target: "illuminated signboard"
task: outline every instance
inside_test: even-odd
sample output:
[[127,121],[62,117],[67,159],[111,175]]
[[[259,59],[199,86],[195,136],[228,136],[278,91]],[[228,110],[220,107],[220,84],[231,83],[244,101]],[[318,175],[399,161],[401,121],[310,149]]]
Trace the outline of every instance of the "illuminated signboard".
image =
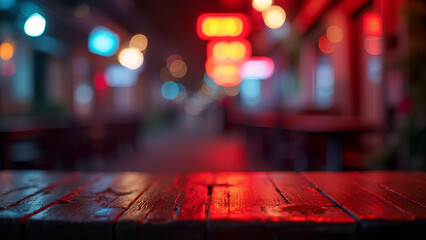
[[250,31],[249,25],[250,26],[248,18],[244,15],[239,13],[207,13],[199,16],[197,20],[197,31],[198,35],[201,39],[208,40],[218,38],[241,37],[247,37]]

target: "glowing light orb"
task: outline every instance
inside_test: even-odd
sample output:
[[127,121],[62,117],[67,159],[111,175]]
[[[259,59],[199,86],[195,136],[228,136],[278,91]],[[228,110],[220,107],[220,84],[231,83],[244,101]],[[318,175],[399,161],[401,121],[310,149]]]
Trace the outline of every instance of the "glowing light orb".
[[281,7],[277,6],[271,6],[271,7],[262,12],[262,16],[265,23],[269,28],[276,29],[281,27],[284,23],[286,19],[286,12]]
[[129,46],[132,48],[136,48],[140,50],[141,52],[145,50],[147,46],[148,42],[148,40],[146,36],[142,34],[138,34],[134,36],[130,39]]
[[327,37],[328,36],[324,35],[319,39],[318,43],[319,49],[325,54],[329,54],[334,51],[334,43],[330,42]]
[[119,45],[119,37],[118,35],[107,28],[100,26],[95,28],[90,32],[88,43],[88,48],[90,52],[103,56],[111,56],[115,54],[118,49]]
[[333,43],[337,43],[341,41],[343,37],[343,33],[341,29],[339,27],[335,26],[331,26],[327,28],[326,35],[328,40]]
[[207,48],[207,55],[208,59],[213,57],[216,61],[221,63],[226,62],[234,63],[239,61],[243,61],[251,56],[251,44],[247,40],[243,39],[239,39],[234,41],[212,41],[208,43]]
[[87,83],[80,83],[76,88],[74,94],[74,98],[77,103],[82,105],[90,103],[92,100],[94,95],[92,87]]
[[382,19],[380,14],[371,12],[369,13],[364,14],[363,18],[364,30],[366,36],[373,37],[380,37],[382,34]]
[[14,52],[14,48],[12,44],[8,42],[5,42],[0,45],[0,57],[3,61],[7,61],[11,59],[13,56]]
[[241,69],[241,75],[243,79],[248,80],[260,80],[267,79],[272,76],[272,75],[274,71],[274,63],[271,58],[265,57],[253,57],[244,63]]
[[44,17],[38,13],[34,13],[27,19],[24,25],[24,30],[26,34],[32,37],[37,37],[43,34],[45,30],[46,25],[46,21]]
[[135,70],[131,70],[121,65],[117,64],[113,64],[108,66],[105,71],[105,76],[106,84],[111,87],[129,87],[134,86],[137,82],[140,69]]
[[143,59],[143,54],[136,48],[124,48],[120,53],[118,57],[120,64],[132,70],[134,70],[140,67],[143,63],[144,57]]
[[163,83],[161,90],[162,94],[163,97],[169,100],[171,100],[177,97],[179,93],[179,87],[177,83],[170,81],[168,82]]
[[272,6],[273,2],[273,0],[253,0],[252,3],[253,8],[258,11],[261,12],[267,9]]
[[169,69],[172,76],[176,78],[181,78],[185,76],[187,72],[187,67],[186,63],[182,60],[178,60],[174,61],[170,64]]
[[220,37],[244,37],[248,35],[249,31],[249,27],[248,18],[244,15],[240,13],[222,13],[218,14],[210,13],[199,15],[197,22],[197,30],[198,36],[202,39],[211,40],[209,39]]

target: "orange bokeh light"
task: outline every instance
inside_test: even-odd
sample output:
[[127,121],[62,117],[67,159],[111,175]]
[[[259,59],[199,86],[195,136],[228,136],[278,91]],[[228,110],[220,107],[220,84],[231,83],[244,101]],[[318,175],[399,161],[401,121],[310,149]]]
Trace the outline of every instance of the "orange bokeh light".
[[369,37],[380,37],[382,34],[382,19],[380,14],[371,12],[369,13],[364,14],[363,18],[364,30],[365,35]]
[[8,42],[3,42],[5,43],[0,44],[0,57],[3,61],[7,61],[11,59],[13,57],[14,53],[14,48],[12,44]]
[[343,33],[341,29],[339,27],[335,26],[331,26],[327,28],[327,32],[326,35],[329,41],[333,43],[337,43],[341,41],[343,37]]
[[243,39],[237,39],[239,40],[227,41],[212,41],[208,43],[207,48],[207,55],[208,59],[213,58],[217,62],[226,63],[234,63],[243,61],[247,59],[251,56],[251,44],[247,40]]
[[330,42],[327,37],[328,36],[324,35],[319,39],[318,44],[319,48],[324,54],[328,54],[334,51],[334,47],[335,47],[334,43]]
[[236,64],[216,64],[211,60],[213,59],[209,59],[206,63],[206,72],[214,81],[217,85],[224,86],[235,86],[241,83],[242,79],[239,73],[239,66]]
[[214,38],[233,37],[246,37],[249,33],[249,27],[248,18],[244,15],[240,13],[223,13],[219,14],[207,13],[199,16],[197,20],[197,30],[198,36],[202,39],[209,40]]

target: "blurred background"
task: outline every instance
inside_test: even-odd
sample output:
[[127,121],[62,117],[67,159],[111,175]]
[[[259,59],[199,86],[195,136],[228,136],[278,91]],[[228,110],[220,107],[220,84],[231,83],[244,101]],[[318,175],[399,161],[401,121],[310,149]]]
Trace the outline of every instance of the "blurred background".
[[426,2],[421,0],[166,0],[158,1],[124,0],[0,0],[0,169],[34,169],[112,171],[128,170],[153,172],[303,170],[371,170],[375,169],[426,170]]

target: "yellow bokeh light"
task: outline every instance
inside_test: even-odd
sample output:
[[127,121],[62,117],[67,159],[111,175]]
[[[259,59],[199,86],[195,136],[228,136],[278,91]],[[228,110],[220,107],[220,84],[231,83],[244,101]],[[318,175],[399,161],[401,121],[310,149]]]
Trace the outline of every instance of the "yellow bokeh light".
[[5,42],[0,45],[0,57],[3,61],[7,61],[11,59],[13,56],[14,52],[14,48],[12,44],[8,42]]
[[267,9],[272,6],[273,2],[273,0],[253,0],[252,3],[253,8],[260,12],[261,12]]
[[217,43],[213,48],[213,55],[216,59],[221,60],[231,59],[232,60],[240,60],[244,57],[246,53],[246,49],[244,44],[240,42],[236,41],[230,43],[222,42]]
[[128,68],[132,70],[134,70],[140,67],[143,63],[144,58],[142,53],[136,48],[124,48],[119,54],[118,59],[121,65]]
[[343,37],[343,33],[341,29],[339,27],[335,26],[331,26],[327,28],[327,30],[326,35],[329,41],[335,43],[337,43],[341,41]]
[[243,24],[241,20],[239,18],[233,17],[216,18],[210,17],[212,18],[206,18],[202,23],[202,30],[205,35],[210,36],[216,36],[220,37],[227,36],[233,37],[231,36],[237,36],[242,33],[243,28]]
[[286,15],[285,10],[278,6],[273,6],[269,8],[262,12],[262,16],[266,25],[270,28],[272,29],[276,29],[282,26],[284,23],[286,19]]
[[130,41],[129,43],[129,47],[134,48],[136,48],[140,50],[140,51],[144,51],[146,49],[148,42],[148,40],[146,36],[142,34],[138,34],[134,36],[133,36]]

